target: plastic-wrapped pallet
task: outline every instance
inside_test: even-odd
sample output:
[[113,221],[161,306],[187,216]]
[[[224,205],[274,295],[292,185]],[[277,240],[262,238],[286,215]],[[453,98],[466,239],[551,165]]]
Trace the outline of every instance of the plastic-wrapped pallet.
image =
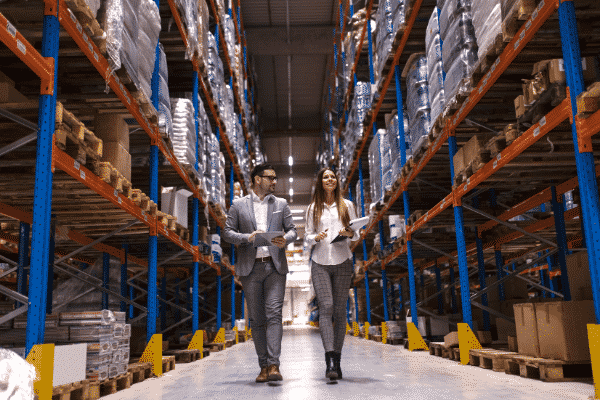
[[101,25],[105,32],[106,38],[106,48],[108,56],[108,61],[110,66],[113,71],[120,69],[122,64],[121,59],[121,51],[123,40],[122,38],[124,26],[123,4],[123,0],[104,0],[104,8],[102,13],[99,18]]
[[200,61],[203,62],[207,60],[208,54],[208,37],[210,21],[210,15],[208,7],[206,0],[197,0],[198,10],[197,9],[198,17],[197,25],[198,37],[198,42],[197,47]]
[[391,187],[391,164],[389,144],[386,137],[386,129],[379,129],[373,136],[372,142],[369,147],[368,157],[369,161],[369,173],[371,185],[371,190],[372,204],[383,200],[384,192]]
[[159,129],[166,134],[170,139],[172,136],[173,123],[171,113],[171,107],[168,84],[168,71],[165,53],[162,44],[159,44],[160,50],[160,59],[159,76],[160,80],[159,85],[159,93],[158,116],[158,121]]
[[151,86],[151,82],[156,56],[156,49],[161,28],[161,20],[159,10],[156,4],[153,0],[139,0],[139,7],[138,28],[136,44],[139,55],[139,80],[141,85],[140,90],[143,90],[148,100],[150,100],[152,93]]
[[438,17],[440,9],[435,7],[428,24],[426,32],[426,41],[427,69],[428,73],[427,77],[429,86],[430,118],[432,122],[435,122],[444,109],[445,105],[445,100],[444,83],[441,42],[439,23]]
[[100,9],[101,5],[101,0],[85,0],[85,4],[87,5],[93,16],[95,19],[97,16],[98,10]]
[[430,127],[430,111],[428,87],[427,74],[427,58],[421,53],[411,55],[403,73],[406,74],[407,88],[407,112],[409,121],[410,141],[413,154],[417,152],[422,146],[426,144],[426,140]]
[[388,55],[392,48],[393,41],[396,33],[405,23],[405,11],[404,0],[385,0],[380,2],[376,15],[377,27],[375,38],[375,45],[378,61],[376,66],[377,76],[376,82],[381,79],[381,72],[383,69]]
[[[400,173],[402,168],[401,161],[401,147],[404,146],[406,153],[406,161],[411,157],[410,147],[405,140],[402,140],[399,130],[398,119],[398,115],[394,114],[390,121],[389,125],[387,127],[387,138],[389,143],[392,166],[391,165],[392,183],[396,180]],[[409,130],[407,117],[404,114],[403,122],[404,126],[405,138],[408,137]]]
[[171,100],[173,120],[173,132],[172,141],[174,153],[179,163],[194,167],[196,162],[196,137],[194,117],[194,110],[192,102],[188,99],[174,98]]
[[474,67],[477,61],[477,43],[472,21],[471,4],[471,0],[446,0],[440,14],[439,20],[441,37],[443,42],[442,55],[443,65],[446,72],[445,80],[444,84],[445,96],[448,101],[452,101],[458,93],[466,95],[471,88],[470,78]]
[[180,12],[184,24],[185,24],[188,42],[188,46],[186,50],[185,60],[191,59],[195,51],[198,47],[198,8],[195,1],[191,0],[175,0],[175,3]]
[[487,1],[475,1],[472,6],[473,22],[478,48],[478,58],[480,58],[488,53],[491,48],[495,45],[497,37],[502,34],[502,15],[501,0],[491,0]]

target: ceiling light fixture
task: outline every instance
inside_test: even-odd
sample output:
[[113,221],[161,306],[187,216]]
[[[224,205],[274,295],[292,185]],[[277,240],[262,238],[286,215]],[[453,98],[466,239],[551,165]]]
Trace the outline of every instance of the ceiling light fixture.
[[293,183],[293,177],[290,177],[289,180],[290,183]]

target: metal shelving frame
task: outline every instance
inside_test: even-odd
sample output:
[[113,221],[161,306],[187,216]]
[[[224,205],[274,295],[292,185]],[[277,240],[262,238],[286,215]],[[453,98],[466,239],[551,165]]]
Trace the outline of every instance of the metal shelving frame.
[[[551,279],[560,274],[564,282],[562,293],[554,291],[553,278],[542,284],[528,280],[528,283],[555,296],[570,298],[566,273],[565,255],[568,250],[580,247],[584,240],[588,255],[597,321],[600,321],[600,288],[598,280],[598,262],[600,254],[600,206],[596,179],[600,171],[594,164],[591,137],[600,131],[600,111],[585,119],[578,117],[576,97],[584,91],[574,1],[542,0],[530,18],[524,24],[454,115],[449,118],[441,134],[428,147],[424,155],[372,220],[361,236],[363,243],[368,234],[383,218],[398,199],[403,195],[405,219],[409,218],[408,187],[447,140],[450,148],[450,169],[453,176],[452,158],[456,150],[454,131],[468,115],[546,21],[557,11],[568,87],[567,98],[465,182],[459,185],[411,226],[407,226],[407,243],[380,261],[382,269],[400,255],[407,254],[408,272],[396,276],[395,283],[401,283],[404,277],[409,276],[410,301],[404,303],[400,289],[400,307],[410,304],[411,310],[425,311],[420,306],[426,301],[436,297],[445,291],[459,287],[474,289],[469,283],[469,276],[479,273],[480,291],[470,296],[469,290],[461,290],[464,322],[471,324],[471,304],[491,313],[499,314],[487,306],[473,300],[485,296],[492,286],[500,285],[513,276],[525,279],[522,274],[532,270],[549,270]],[[561,184],[550,187],[511,208],[499,216],[494,217],[465,203],[475,188],[567,119],[571,122],[578,176]],[[412,236],[434,218],[450,206],[454,208],[458,251],[449,254],[432,246],[425,246],[441,255],[437,259],[420,262],[419,270],[435,267],[438,292],[416,303],[415,261],[412,256]],[[365,146],[393,73],[396,81],[398,115],[402,115],[402,98],[398,62],[421,3],[416,0],[400,45],[396,48],[392,67],[386,79],[378,102],[373,109],[370,123],[365,128],[366,133],[348,177],[346,189],[348,189],[357,164],[361,181],[360,154]],[[502,260],[500,245],[527,235],[536,237],[535,232],[555,226],[557,241],[543,244],[534,249],[528,249],[508,260]],[[554,217],[539,221],[523,229],[506,221],[548,201],[552,201]],[[491,220],[478,226],[476,243],[467,246],[464,239],[463,206]],[[483,251],[487,248],[494,248],[499,280],[493,285],[485,287],[484,266]],[[452,263],[458,261],[460,284],[453,284],[441,290],[439,265],[450,262],[450,272],[455,272]],[[480,234],[498,224],[507,225],[517,231],[489,243],[482,243]],[[562,194],[578,187],[581,193],[581,206],[565,212],[561,199]],[[583,235],[565,236],[564,221],[579,218],[583,221]],[[536,259],[514,270],[510,269],[514,262],[533,252],[540,252]],[[469,270],[466,259],[469,254],[478,256],[477,269]],[[552,271],[552,253],[558,253],[559,271]],[[376,257],[368,260],[365,256],[365,272],[378,261]],[[384,288],[384,319],[387,319],[387,284]],[[407,159],[402,149],[402,166]],[[547,259],[549,264],[533,266]],[[399,123],[402,137],[404,136],[403,125]],[[413,322],[419,323],[414,311]],[[367,274],[356,281],[363,279],[368,280]],[[487,319],[484,312],[484,326]],[[371,307],[367,304],[367,314]]]
[[[67,275],[77,277],[93,287],[83,294],[96,290],[120,299],[122,310],[129,304],[131,317],[133,306],[143,311],[134,321],[145,317],[148,312],[147,325],[148,341],[156,331],[155,324],[158,306],[157,286],[148,283],[158,281],[157,240],[159,234],[181,248],[181,252],[162,262],[161,265],[183,253],[190,253],[193,258],[193,298],[198,299],[198,287],[199,263],[209,266],[203,270],[216,269],[220,279],[221,267],[199,252],[198,217],[200,204],[207,206],[201,193],[177,161],[158,132],[158,127],[150,122],[142,113],[139,105],[115,74],[111,73],[106,60],[62,0],[45,0],[43,39],[41,55],[1,13],[0,40],[41,79],[33,212],[29,214],[9,205],[0,204],[1,214],[21,221],[21,233],[19,239],[19,263],[5,275],[17,269],[19,274],[17,279],[20,292],[25,292],[25,268],[27,264],[28,228],[32,224],[31,265],[29,276],[29,297],[1,286],[3,293],[23,304],[18,309],[1,319],[4,323],[29,309],[25,351],[29,352],[33,345],[43,343],[46,310],[52,307],[46,302],[49,294],[48,277],[55,268]],[[60,25],[64,28],[151,139],[151,173],[150,198],[158,203],[158,152],[162,154],[193,193],[193,231],[191,245],[169,230],[154,216],[150,215],[57,147],[54,141],[54,134],[59,37]],[[68,238],[84,246],[69,254],[58,254],[58,261],[48,255],[54,254],[50,216],[52,197],[52,178],[55,167],[60,169],[120,209],[126,211],[133,219],[115,231],[95,240],[73,230],[68,231]],[[68,259],[82,259],[75,255],[90,247],[105,254],[105,258],[112,256],[121,260],[122,272],[126,276],[128,262],[148,268],[147,272],[148,307],[139,306],[133,299],[133,288],[145,291],[133,282],[142,275],[138,273],[121,285],[121,293],[112,292],[105,287],[106,283],[64,262]],[[127,247],[119,249],[100,243],[105,239],[137,223],[145,225],[149,230],[149,257],[148,262],[127,254]],[[191,318],[194,331],[198,329],[199,301],[193,301],[193,311],[176,326]],[[154,106],[157,106],[157,84],[158,65],[156,61],[152,85]],[[194,62],[194,92],[197,98],[199,82],[205,87],[198,75],[198,66]],[[238,164],[231,152],[226,136],[222,138],[233,163]],[[181,311],[188,311],[162,297],[161,301]],[[8,151],[13,150],[36,138],[23,143],[14,143]],[[215,121],[220,124],[213,105],[209,102]],[[209,210],[219,226],[223,223]],[[239,181],[244,184],[238,168]],[[185,43],[185,31],[180,30]],[[233,266],[225,265],[231,270],[233,278]],[[198,105],[195,101],[196,117]],[[19,117],[8,115],[14,120]],[[63,307],[67,302],[56,307]]]

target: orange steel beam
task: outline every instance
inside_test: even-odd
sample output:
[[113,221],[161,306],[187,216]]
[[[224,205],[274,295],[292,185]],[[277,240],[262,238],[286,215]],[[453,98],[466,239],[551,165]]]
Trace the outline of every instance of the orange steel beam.
[[[214,16],[215,20],[219,27],[220,32],[219,37],[224,54],[225,59],[231,76],[232,76],[233,88],[234,96],[238,105],[238,108],[242,117],[242,126],[244,133],[245,139],[250,143],[250,139],[246,124],[246,119],[240,98],[238,92],[237,87],[238,85],[233,72],[227,46],[225,40],[224,30],[223,26],[220,22],[218,12],[214,0],[209,0]],[[233,25],[236,25],[235,20]]]
[[[241,184],[243,189],[245,189],[245,185],[238,163],[231,150],[229,141],[225,131],[220,122],[220,119],[214,107],[212,97],[207,90],[203,80],[203,78],[199,72],[199,67],[196,59],[192,59],[193,66],[195,71],[198,72],[198,79],[201,87],[208,101],[210,110],[219,130],[223,133],[222,138],[229,156],[230,160],[232,160],[234,165],[234,170]],[[168,3],[171,9],[173,17],[176,23],[185,46],[188,47],[188,41],[187,34],[185,30],[180,16],[176,6],[173,0],[168,0]],[[221,226],[219,221],[211,210],[210,213],[214,220]],[[205,206],[204,202],[201,200],[204,206]]]
[[356,158],[353,162],[346,180],[347,184],[343,191],[346,192],[349,186],[352,176],[358,165],[358,161],[369,137],[372,131],[373,124],[376,120],[379,111],[383,102],[392,78],[394,74],[395,67],[398,63],[400,57],[410,34],[423,0],[416,0],[413,6],[410,17],[408,21],[404,32],[395,54],[394,58],[380,94],[379,99],[372,114],[371,123],[366,128],[362,142],[358,150],[358,154]]
[[53,94],[54,68],[54,59],[43,57],[6,18],[1,12],[0,15],[0,40],[41,79],[42,83],[41,94]]

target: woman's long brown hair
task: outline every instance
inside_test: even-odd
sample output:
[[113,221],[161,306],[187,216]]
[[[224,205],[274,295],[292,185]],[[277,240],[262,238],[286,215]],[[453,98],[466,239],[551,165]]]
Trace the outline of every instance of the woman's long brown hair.
[[350,219],[348,209],[342,196],[339,179],[335,173],[331,168],[326,167],[320,170],[317,175],[317,179],[311,205],[313,209],[313,225],[315,230],[317,231],[323,211],[326,197],[326,193],[323,187],[323,176],[326,171],[332,171],[336,177],[337,184],[334,193],[334,197],[337,204],[337,208],[338,214],[344,227],[348,227],[350,223]]

